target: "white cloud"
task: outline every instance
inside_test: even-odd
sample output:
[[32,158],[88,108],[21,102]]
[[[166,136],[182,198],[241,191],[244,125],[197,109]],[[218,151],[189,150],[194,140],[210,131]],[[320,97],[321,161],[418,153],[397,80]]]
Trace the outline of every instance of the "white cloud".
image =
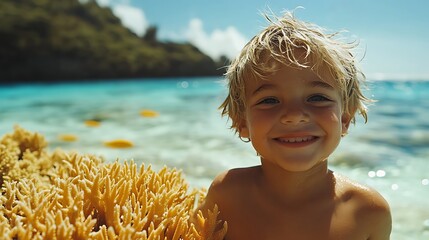
[[113,8],[113,13],[119,18],[120,18],[123,25],[128,28],[135,33],[140,36],[143,36],[147,29],[149,24],[145,17],[144,13],[141,9],[127,5],[114,5]]
[[[97,3],[101,6],[105,7],[110,5],[110,3],[111,5],[110,0],[97,0]],[[88,0],[84,0],[86,1]]]
[[[142,9],[136,7],[130,6],[129,1],[123,0],[97,0],[97,2],[100,6],[107,7],[111,7],[114,14],[121,20],[122,24],[133,32],[140,36],[143,36],[147,29],[149,24]],[[82,3],[88,0],[80,0]]]
[[[224,55],[231,59],[235,58],[247,41],[247,40],[237,29],[232,26],[230,26],[223,30],[217,29],[210,33],[207,33],[203,28],[203,22],[199,19],[192,19],[189,23],[188,27],[184,34],[169,33],[168,35],[170,40],[175,39],[180,41],[185,35],[185,39],[197,47],[203,52],[214,59],[218,59]],[[121,20],[122,24],[138,35],[143,36],[149,24],[142,9],[131,6],[128,0],[97,0],[97,3],[101,6],[110,6],[112,9],[114,14]]]
[[225,30],[221,30],[217,29],[209,34],[204,31],[202,21],[199,19],[192,19],[189,23],[188,28],[186,32],[186,37],[189,42],[193,44],[200,49],[200,50],[214,59],[218,59],[223,55],[227,56],[228,58],[233,59],[240,51],[247,41],[245,37],[232,26],[227,27]]
[[[130,1],[128,0],[96,0],[99,5],[105,7],[115,5],[130,5]],[[89,0],[80,0],[82,3],[82,1],[86,2]]]

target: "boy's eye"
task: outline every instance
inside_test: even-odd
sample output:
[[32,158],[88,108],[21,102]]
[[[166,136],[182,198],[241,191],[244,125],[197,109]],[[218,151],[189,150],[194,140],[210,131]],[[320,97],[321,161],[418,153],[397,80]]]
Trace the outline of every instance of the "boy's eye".
[[257,105],[262,104],[269,104],[267,105],[273,104],[280,103],[278,102],[280,101],[275,98],[266,98],[264,99],[257,103],[259,104]]
[[310,96],[308,99],[309,102],[318,102],[327,101],[331,101],[330,99],[322,95],[312,95],[314,96]]

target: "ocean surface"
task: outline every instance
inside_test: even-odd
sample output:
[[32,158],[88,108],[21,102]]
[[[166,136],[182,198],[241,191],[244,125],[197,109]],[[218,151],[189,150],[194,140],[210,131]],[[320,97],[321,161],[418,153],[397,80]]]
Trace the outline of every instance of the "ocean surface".
[[[164,166],[181,169],[185,177],[192,187],[208,187],[214,176],[229,168],[257,165],[259,161],[250,144],[241,142],[229,127],[229,121],[225,118],[221,118],[218,107],[227,93],[221,78],[179,78],[181,79],[104,81],[93,83],[39,84],[30,85],[0,86],[0,135],[12,132],[15,125],[43,134],[49,143],[49,150],[60,148],[65,150],[100,155],[109,163],[117,159],[121,161],[134,159],[137,163],[151,164],[156,170]],[[393,217],[393,240],[412,240],[429,239],[429,81],[375,81],[370,83],[366,94],[378,101],[369,107],[369,120],[366,125],[358,115],[356,126],[351,126],[348,134],[330,159],[330,168],[353,179],[376,189],[387,199],[391,206]],[[117,139],[124,139],[132,142],[135,147],[124,149],[113,149],[107,147],[102,143]],[[88,120],[98,120],[101,124],[97,127],[89,127],[84,122]],[[70,142],[60,138],[66,134],[74,136],[76,140]],[[149,114],[145,117],[141,115],[142,110]]]

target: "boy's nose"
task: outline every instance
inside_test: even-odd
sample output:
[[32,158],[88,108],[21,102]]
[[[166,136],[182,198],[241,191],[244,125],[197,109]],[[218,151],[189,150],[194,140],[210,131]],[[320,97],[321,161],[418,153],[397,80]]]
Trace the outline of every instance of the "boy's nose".
[[295,106],[290,106],[286,108],[283,112],[280,120],[282,124],[296,124],[305,123],[309,121],[309,116],[302,107],[298,105],[293,105]]

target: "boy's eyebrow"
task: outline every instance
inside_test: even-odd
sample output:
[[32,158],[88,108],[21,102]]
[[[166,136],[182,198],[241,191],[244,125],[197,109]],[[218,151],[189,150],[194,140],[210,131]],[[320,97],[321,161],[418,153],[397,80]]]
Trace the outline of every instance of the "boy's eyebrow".
[[311,86],[312,87],[319,87],[324,88],[330,90],[334,90],[334,87],[327,83],[323,81],[314,80],[316,81],[312,81],[307,84]]
[[274,85],[265,83],[266,84],[263,84],[257,88],[257,89],[253,91],[252,95],[254,95],[259,92],[265,90],[270,89],[274,89],[275,87]]
[[[329,84],[323,81],[317,80],[310,81],[310,82],[306,84],[310,87],[319,87],[324,88],[328,90],[335,90],[335,88]],[[275,85],[266,83],[264,83],[255,90],[253,91],[252,95],[254,95],[261,91],[266,90],[274,89],[276,88]]]

